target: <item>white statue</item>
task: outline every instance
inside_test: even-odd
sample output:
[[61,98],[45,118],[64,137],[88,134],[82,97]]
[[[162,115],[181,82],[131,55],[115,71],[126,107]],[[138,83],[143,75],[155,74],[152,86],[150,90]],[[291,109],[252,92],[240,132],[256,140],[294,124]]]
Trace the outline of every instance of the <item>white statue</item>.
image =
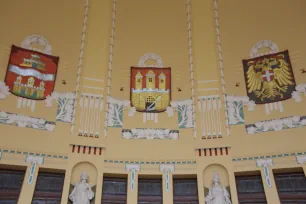
[[206,204],[231,204],[230,197],[230,196],[228,192],[225,187],[222,186],[219,181],[219,174],[215,174],[213,177],[212,185],[210,189],[209,187],[209,192],[205,199]]
[[94,193],[91,188],[93,186],[87,183],[88,179],[88,176],[86,172],[82,172],[81,177],[81,182],[76,184],[74,184],[74,188],[70,195],[69,194],[69,198],[73,203],[74,204],[90,204],[90,200],[92,200],[94,196]]

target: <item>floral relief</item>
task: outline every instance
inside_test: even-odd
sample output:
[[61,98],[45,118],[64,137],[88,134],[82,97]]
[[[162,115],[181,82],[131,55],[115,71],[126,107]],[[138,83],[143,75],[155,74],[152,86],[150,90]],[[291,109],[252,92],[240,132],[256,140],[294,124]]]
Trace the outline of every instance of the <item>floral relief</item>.
[[123,129],[122,132],[122,138],[127,139],[163,139],[178,140],[179,138],[179,132],[178,130],[160,129],[149,129],[136,128],[132,129]]
[[[108,107],[107,122],[107,126],[109,127],[118,128],[123,127],[123,112],[124,108],[130,108],[130,101],[124,100],[119,100],[108,96]],[[133,112],[133,111],[134,110],[130,111]],[[132,114],[131,112],[130,114]]]
[[180,101],[171,101],[171,106],[178,111],[178,127],[181,128],[193,128],[194,123],[193,118],[193,106],[191,98],[186,100]]
[[245,126],[246,128],[247,134],[253,134],[263,132],[275,131],[279,131],[285,129],[298,128],[306,126],[306,116],[292,116],[294,117],[289,117],[276,120],[273,120],[261,121],[254,124],[249,124]]
[[55,128],[55,122],[47,121],[41,118],[36,118],[27,116],[19,115],[12,113],[5,112],[1,111],[0,114],[0,124],[17,125],[15,126],[21,127],[32,128],[42,130],[53,131]]

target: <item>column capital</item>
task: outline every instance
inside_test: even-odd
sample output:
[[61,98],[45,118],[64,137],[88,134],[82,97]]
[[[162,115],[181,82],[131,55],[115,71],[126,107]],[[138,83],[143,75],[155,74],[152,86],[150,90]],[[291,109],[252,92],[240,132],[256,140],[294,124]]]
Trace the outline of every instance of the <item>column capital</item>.
[[161,164],[160,167],[160,172],[166,172],[167,171],[172,173],[175,172],[175,165],[173,164]]
[[139,172],[141,168],[140,164],[126,164],[125,167],[125,171],[128,172],[132,171],[133,169],[135,172]]
[[257,167],[269,166],[273,166],[273,160],[271,159],[260,159],[256,160],[256,163]]
[[306,164],[306,155],[300,155],[296,156],[297,163],[300,164]]
[[26,155],[25,163],[28,164],[36,163],[39,164],[44,164],[44,158],[45,157],[41,156],[28,155],[27,157]]
[[256,163],[257,167],[263,167],[263,171],[265,180],[266,181],[266,185],[271,188],[272,187],[272,183],[268,166],[273,166],[273,160],[271,159],[260,159],[256,160]]

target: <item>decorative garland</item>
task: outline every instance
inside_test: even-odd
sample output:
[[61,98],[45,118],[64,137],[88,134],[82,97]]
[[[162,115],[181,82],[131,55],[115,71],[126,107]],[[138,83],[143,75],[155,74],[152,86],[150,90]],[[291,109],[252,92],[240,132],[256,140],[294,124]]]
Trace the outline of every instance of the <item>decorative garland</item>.
[[[111,83],[112,67],[113,59],[114,43],[115,31],[116,13],[116,0],[113,0],[112,20],[112,27],[111,31],[110,48],[109,58],[108,75],[108,80],[107,93],[107,97],[111,96],[110,95],[111,89]],[[107,136],[108,122],[108,105],[106,106],[105,119],[104,135],[105,137]]]
[[75,124],[75,120],[77,101],[80,81],[82,68],[83,66],[83,57],[85,42],[86,32],[87,26],[88,12],[89,4],[89,0],[86,0],[84,15],[83,25],[81,41],[81,44],[79,58],[78,67],[76,84],[75,93],[75,101],[73,107],[73,112],[71,125],[70,134],[73,134],[73,132]]
[[191,96],[192,102],[193,121],[193,136],[196,137],[196,120],[195,107],[195,103],[194,80],[194,75],[193,62],[192,43],[191,23],[191,17],[190,4],[190,0],[186,0],[187,14],[188,33],[188,40],[189,58],[190,76],[191,85],[192,97]]
[[[42,36],[38,35],[30,35],[32,36],[28,36],[23,40],[22,44],[22,48],[23,48],[36,51],[42,52],[46,54],[51,55],[52,53],[52,48],[48,41]],[[36,43],[45,48],[44,49],[44,50],[37,49],[30,46],[34,43]]]
[[227,108],[227,97],[225,87],[224,73],[223,58],[221,46],[220,34],[219,25],[219,20],[218,9],[217,0],[212,0],[214,1],[215,19],[216,27],[217,43],[219,59],[219,63],[221,76],[222,96],[223,94],[225,113],[225,123],[228,137],[229,136],[230,136],[229,122],[229,118]]

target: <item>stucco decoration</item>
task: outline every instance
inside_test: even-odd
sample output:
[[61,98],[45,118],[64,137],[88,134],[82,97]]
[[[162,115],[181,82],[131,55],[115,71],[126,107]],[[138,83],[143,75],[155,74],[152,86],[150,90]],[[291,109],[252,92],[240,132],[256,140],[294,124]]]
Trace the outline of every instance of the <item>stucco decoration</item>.
[[[52,53],[52,48],[48,41],[43,36],[39,35],[32,35],[25,37],[25,38],[22,43],[22,48],[23,48],[36,51],[42,52],[46,54],[51,55]],[[43,50],[38,49],[34,48],[31,45],[34,44],[38,44],[43,47]]]
[[197,133],[196,132],[196,121],[195,106],[196,102],[195,91],[195,78],[193,56],[193,51],[192,24],[192,17],[191,10],[192,12],[191,5],[191,0],[186,0],[186,10],[187,22],[188,42],[188,47],[189,65],[190,77],[191,89],[191,93],[192,109],[191,107],[192,112],[191,117],[192,115],[192,126],[189,120],[188,123],[188,128],[191,127],[193,128],[193,137],[196,137]]
[[175,168],[174,164],[161,164],[160,167],[160,172],[165,173],[165,178],[164,176],[166,192],[170,191],[169,190],[170,182],[170,173],[171,173],[175,172]]
[[[140,58],[137,65],[139,67],[162,67],[160,68],[164,67],[161,57],[155,53],[147,53],[145,54],[141,57]],[[156,62],[156,65],[146,65],[146,63],[144,63],[148,60],[152,60]]]
[[[250,57],[253,58],[269,54],[271,54],[279,52],[279,49],[276,43],[275,43],[271,40],[260,40],[262,41],[258,41],[251,49],[250,53]],[[269,48],[270,50],[269,52],[263,53],[259,53],[259,50],[263,48]]]
[[248,97],[246,96],[227,96],[227,103],[229,119],[229,124],[231,125],[244,124],[245,122],[244,115],[243,106],[247,106],[249,111],[253,111],[254,110],[256,105],[254,101],[250,101]]
[[178,140],[179,138],[179,132],[178,130],[162,129],[149,129],[136,128],[132,129],[123,129],[122,132],[122,138],[127,139],[163,139]]
[[0,81],[0,100],[5,99],[6,99],[6,97],[10,94],[9,89],[8,85],[7,87],[6,84],[2,81]]
[[[111,30],[110,43],[109,60],[108,69],[108,73],[107,92],[107,96],[110,96],[111,94],[111,88],[112,82],[111,84],[112,76],[112,68],[113,62],[114,44],[115,38],[116,20],[116,6],[117,0],[112,0],[112,7],[113,5],[112,12],[112,23]],[[108,111],[109,106],[106,106],[105,117],[104,135],[106,138],[107,134],[108,125],[109,115],[108,117],[109,109]]]
[[[224,103],[225,124],[228,137],[229,135],[230,137],[229,119],[226,102],[227,102],[226,86],[224,74],[223,55],[223,53],[221,45],[221,40],[219,19],[219,13],[217,0],[213,0],[214,4],[215,22],[216,33],[217,41],[217,46],[219,59],[220,77],[222,92],[223,99]],[[191,39],[191,36],[190,37]]]
[[175,101],[171,101],[171,107],[172,107],[178,111],[178,127],[181,128],[192,128],[194,127],[193,106],[193,101],[190,99],[186,99],[188,100]]
[[114,98],[110,96],[107,97],[108,109],[107,120],[107,124],[106,124],[108,127],[119,128],[123,127],[123,109],[125,108],[129,108],[130,106],[130,101],[126,100],[119,100]]
[[22,127],[31,128],[35,129],[51,131],[52,132],[55,128],[55,122],[47,121],[41,118],[37,118],[26,116],[0,111],[0,124],[17,125],[15,126]]
[[261,121],[254,124],[249,124],[245,126],[246,128],[247,134],[252,134],[264,132],[275,131],[279,131],[285,129],[297,128],[306,126],[306,116],[292,116],[294,117],[289,117],[276,120],[271,120]]
[[73,111],[75,100],[75,93],[71,92],[67,92],[63,93],[53,92],[50,97],[48,95],[45,101],[46,103],[45,107],[52,107],[52,101],[55,100],[56,100],[57,104],[57,110],[56,117],[56,121],[60,122],[64,122],[71,123],[72,121],[73,115]]
[[80,178],[81,181],[78,183],[74,184],[74,187],[72,191],[69,196],[69,198],[72,202],[74,204],[89,204],[92,202],[90,202],[94,197],[95,193],[93,192],[92,187],[95,186],[88,183],[88,176],[87,172],[82,172]]
[[37,165],[40,165],[44,163],[44,158],[45,157],[41,156],[28,155],[25,160],[26,165],[27,164],[31,164],[30,171],[30,173],[27,180],[27,184],[32,184],[33,182],[34,176],[36,169]]
[[257,167],[263,167],[264,169],[263,168],[265,180],[268,187],[272,187],[272,184],[269,171],[269,166],[273,166],[273,160],[271,159],[258,159],[260,160],[256,160],[256,163]]
[[138,164],[126,164],[125,168],[126,172],[130,172],[131,173],[130,180],[130,186],[132,191],[134,191],[136,187],[136,172],[139,172],[140,170],[140,165]]
[[80,117],[79,134],[77,135],[87,137],[87,136],[91,137],[96,136],[94,137],[99,137],[100,133],[100,123],[102,112],[103,114],[104,103],[103,99],[104,99],[103,95],[97,94],[86,93],[82,93],[80,100],[80,109],[81,113],[79,119]]
[[300,155],[296,156],[297,163],[300,164],[306,164],[306,155]]
[[306,93],[306,82],[305,84],[301,84],[297,85],[295,89],[297,90],[293,92],[292,93],[292,98],[294,98],[296,102],[300,102],[302,101],[301,94],[303,93],[305,97]]
[[216,138],[220,138],[222,137],[221,118],[221,114],[220,116],[221,110],[221,100],[219,96],[220,95],[210,95],[208,96],[199,96],[198,99],[198,110],[200,114],[201,122],[201,127],[202,139],[204,139],[209,138],[207,139]]
[[219,175],[217,172],[216,174],[214,174],[211,187],[210,186],[208,194],[205,198],[205,203],[208,204],[231,204],[230,195],[226,188],[222,185],[220,184]]

